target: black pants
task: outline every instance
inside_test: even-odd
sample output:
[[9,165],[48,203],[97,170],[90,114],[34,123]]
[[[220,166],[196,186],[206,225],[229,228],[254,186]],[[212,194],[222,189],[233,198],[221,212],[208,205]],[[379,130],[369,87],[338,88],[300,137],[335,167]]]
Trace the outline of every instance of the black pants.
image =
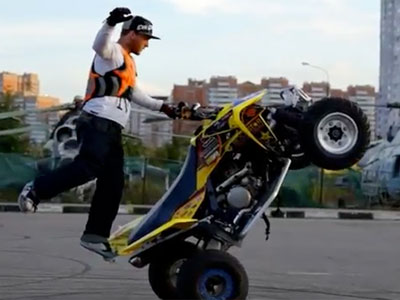
[[121,136],[121,127],[118,123],[83,112],[77,121],[77,135],[78,141],[81,145],[80,152],[70,164],[61,167],[43,176],[36,178],[34,182],[34,189],[39,199],[49,199],[64,191],[80,185],[97,178],[96,189],[91,205],[88,219],[84,233],[91,234],[96,234],[105,237],[109,237],[112,224],[117,214],[123,190],[124,183],[123,164],[123,152]]

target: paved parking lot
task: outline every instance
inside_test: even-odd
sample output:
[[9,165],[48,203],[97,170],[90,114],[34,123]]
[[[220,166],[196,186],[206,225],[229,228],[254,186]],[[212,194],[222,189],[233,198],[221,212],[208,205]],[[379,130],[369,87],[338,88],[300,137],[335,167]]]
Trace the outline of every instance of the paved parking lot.
[[[369,299],[400,299],[400,221],[376,221],[289,219],[272,219],[271,238],[267,243],[264,239],[264,229],[262,221],[256,225],[245,240],[242,248],[231,251],[239,258],[248,272],[250,281],[250,290],[249,299],[294,299],[298,300]],[[147,269],[136,269],[129,265],[126,258],[119,258],[115,264],[107,263],[95,255],[79,246],[79,237],[86,221],[86,214],[45,214],[25,215],[17,213],[0,213],[0,300],[23,299],[54,299],[58,300],[105,299],[125,300],[130,299],[156,299],[147,281]],[[120,215],[114,225],[122,224],[130,220],[132,216]]]

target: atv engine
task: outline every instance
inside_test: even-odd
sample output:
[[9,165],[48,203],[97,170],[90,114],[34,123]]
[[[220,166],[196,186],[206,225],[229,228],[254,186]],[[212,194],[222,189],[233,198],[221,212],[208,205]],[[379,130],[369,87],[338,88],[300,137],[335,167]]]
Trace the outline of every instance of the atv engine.
[[218,168],[212,175],[212,180],[215,187],[215,195],[219,209],[217,215],[220,220],[229,224],[235,224],[238,217],[242,218],[244,214],[249,213],[252,208],[256,206],[260,192],[264,187],[266,180],[265,176],[267,163],[263,160],[263,156],[252,148],[247,146],[246,148],[242,148],[237,151],[228,152],[220,163]]
[[244,187],[240,186],[235,186],[228,192],[227,197],[226,199],[228,204],[233,207],[241,209],[250,206],[251,202],[252,196],[248,189]]
[[252,176],[251,164],[247,164],[242,170],[236,172],[219,185],[216,190],[218,194],[217,198],[219,205],[224,208],[228,208],[241,209],[250,207],[252,205],[254,197],[256,196],[258,190],[262,185],[261,179],[257,179],[256,177]]

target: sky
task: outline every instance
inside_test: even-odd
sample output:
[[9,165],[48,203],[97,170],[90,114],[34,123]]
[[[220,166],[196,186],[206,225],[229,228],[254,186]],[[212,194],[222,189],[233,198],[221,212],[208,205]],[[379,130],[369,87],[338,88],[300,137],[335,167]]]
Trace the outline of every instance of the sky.
[[[93,57],[92,43],[99,28],[112,9],[121,6],[130,8],[133,14],[144,16],[153,22],[153,34],[160,36],[162,40],[151,40],[148,48],[135,58],[138,71],[138,85],[146,92],[153,95],[169,95],[174,84],[187,84],[187,79],[209,80],[211,76],[237,76],[238,82],[251,81],[259,84],[262,77],[288,77],[290,84],[301,86],[304,81],[323,81],[327,79],[326,74],[320,70],[300,64],[304,61],[327,70],[332,88],[346,89],[348,85],[369,84],[378,88],[379,66],[380,0],[153,0],[126,1],[122,0],[71,0],[65,1],[43,0],[0,0],[0,72],[5,71],[16,73],[32,72],[39,75],[41,93],[59,97],[62,102],[70,102],[75,95],[82,95],[85,91],[88,73]],[[115,40],[120,30],[118,25],[115,31]]]

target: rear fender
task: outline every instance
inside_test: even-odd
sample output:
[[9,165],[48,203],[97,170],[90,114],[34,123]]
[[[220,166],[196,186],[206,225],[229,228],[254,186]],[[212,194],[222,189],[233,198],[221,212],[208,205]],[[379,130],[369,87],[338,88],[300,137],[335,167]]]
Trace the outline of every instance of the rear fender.
[[[161,234],[167,230],[172,228],[176,229],[180,229],[184,230],[190,227],[199,221],[196,219],[181,219],[175,218],[164,224],[146,235],[128,246],[128,242],[130,231],[141,221],[134,220],[124,226],[124,230],[120,229],[119,235],[112,236],[109,240],[110,245],[114,252],[118,255],[129,255],[143,246],[148,242],[152,241]],[[135,225],[134,224],[135,221],[137,221]]]
[[124,248],[127,247],[128,241],[129,236],[132,230],[140,223],[144,216],[141,216],[122,226],[121,226],[113,233],[112,234],[108,240],[109,243],[114,252],[118,253],[119,250]]

